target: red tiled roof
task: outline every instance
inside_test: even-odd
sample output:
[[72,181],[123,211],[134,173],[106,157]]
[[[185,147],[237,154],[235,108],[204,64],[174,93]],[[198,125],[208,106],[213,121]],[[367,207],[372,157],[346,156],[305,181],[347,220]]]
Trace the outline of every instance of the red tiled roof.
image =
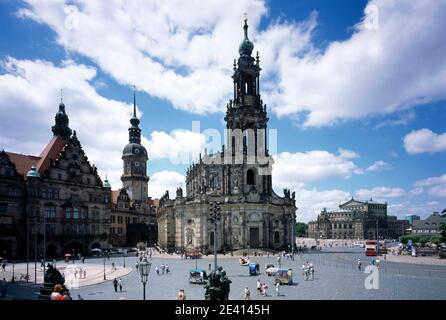
[[40,154],[40,160],[37,165],[38,172],[42,175],[47,170],[50,165],[50,160],[54,161],[58,159],[59,155],[63,150],[66,144],[66,143],[62,137],[58,136],[54,136],[52,139]]
[[26,176],[27,172],[31,169],[32,165],[37,165],[41,158],[36,156],[19,154],[10,152],[6,152],[12,162],[14,163],[19,174]]

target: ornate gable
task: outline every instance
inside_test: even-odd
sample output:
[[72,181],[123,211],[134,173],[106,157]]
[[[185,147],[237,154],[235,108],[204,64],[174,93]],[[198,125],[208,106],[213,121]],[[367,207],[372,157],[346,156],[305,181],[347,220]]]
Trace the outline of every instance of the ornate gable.
[[79,141],[76,136],[76,132],[74,131],[73,135],[67,143],[65,147],[56,159],[50,161],[49,168],[44,174],[44,178],[59,179],[78,184],[85,184],[91,186],[97,186],[102,187],[102,181],[98,174],[96,167],[90,163]]
[[3,150],[0,153],[0,176],[17,177],[21,177],[20,173],[18,172],[16,167],[14,163],[11,160],[7,153]]

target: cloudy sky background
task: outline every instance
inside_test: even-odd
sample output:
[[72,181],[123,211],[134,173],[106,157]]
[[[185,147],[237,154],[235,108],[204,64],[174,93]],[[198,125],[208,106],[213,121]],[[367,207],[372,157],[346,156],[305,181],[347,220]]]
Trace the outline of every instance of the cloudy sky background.
[[279,1],[241,0],[236,2],[219,0],[205,1],[86,1],[2,0],[0,6],[0,149],[27,154],[39,154],[49,139],[62,88],[71,128],[75,130],[90,160],[97,166],[102,177],[107,174],[115,190],[121,186],[121,152],[127,141],[132,99],[132,84],[137,88],[138,111],[143,132],[143,142],[149,153],[149,195],[155,197],[184,184],[185,172],[190,162],[196,159],[206,143],[203,133],[192,132],[192,121],[200,121],[201,132],[212,127],[223,132],[226,103],[232,97],[232,63],[243,35],[243,14],[248,13],[250,38],[259,54],[262,71],[260,88],[270,116],[269,128],[277,129],[278,143],[272,182],[277,193],[282,195],[282,187],[296,190],[299,221],[311,221],[324,206],[332,210],[350,197],[388,201],[390,214],[401,216],[412,213],[425,217],[446,207],[446,43],[443,38],[446,27],[446,0],[407,1],[403,0]]

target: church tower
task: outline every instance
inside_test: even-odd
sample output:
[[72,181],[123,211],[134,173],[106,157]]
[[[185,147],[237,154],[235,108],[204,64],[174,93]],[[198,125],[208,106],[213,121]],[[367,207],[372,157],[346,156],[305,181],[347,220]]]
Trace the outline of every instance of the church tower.
[[239,47],[239,56],[238,60],[234,60],[234,64],[233,68],[234,72],[232,76],[234,89],[233,99],[229,101],[225,118],[227,131],[227,152],[232,158],[232,163],[237,164],[243,164],[244,168],[243,173],[245,177],[243,181],[245,191],[252,190],[253,185],[257,186],[256,190],[266,195],[271,193],[272,188],[271,175],[271,168],[273,160],[269,157],[267,143],[267,124],[268,120],[266,109],[266,105],[263,104],[260,93],[260,61],[258,51],[255,59],[252,55],[254,46],[248,37],[248,28],[247,19],[245,18],[243,27],[244,31],[244,37]]
[[52,133],[53,131],[54,136],[61,136],[65,141],[69,140],[72,133],[72,131],[69,127],[69,120],[68,116],[65,111],[65,106],[62,100],[61,101],[59,105],[59,109],[55,116],[55,124],[52,128]]
[[129,143],[124,147],[122,156],[123,164],[123,175],[121,176],[121,180],[130,197],[134,202],[145,203],[148,199],[148,184],[149,178],[147,175],[147,169],[146,167],[148,159],[147,151],[141,144],[141,129],[138,127],[140,122],[136,115],[136,95],[134,91],[134,97],[133,116],[130,120],[131,125],[129,129]]

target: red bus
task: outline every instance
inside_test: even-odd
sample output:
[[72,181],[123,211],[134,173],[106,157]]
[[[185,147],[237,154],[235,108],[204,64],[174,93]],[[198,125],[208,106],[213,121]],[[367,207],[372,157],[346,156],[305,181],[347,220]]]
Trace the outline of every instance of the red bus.
[[377,240],[366,240],[365,247],[365,255],[368,256],[376,256],[377,254]]

